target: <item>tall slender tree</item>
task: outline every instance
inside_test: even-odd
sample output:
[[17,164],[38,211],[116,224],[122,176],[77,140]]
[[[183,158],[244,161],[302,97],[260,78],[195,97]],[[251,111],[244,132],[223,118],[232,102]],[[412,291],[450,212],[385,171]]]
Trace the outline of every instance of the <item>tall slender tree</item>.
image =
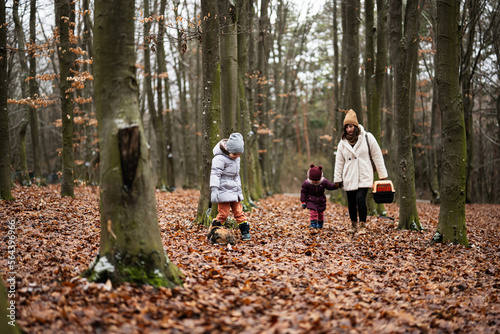
[[[19,16],[19,1],[15,0],[13,3],[13,18],[15,26],[15,32],[17,37],[18,47],[17,53],[21,70],[19,74],[22,98],[24,100],[29,100],[29,84],[27,80],[29,73],[28,62],[26,58],[25,41],[25,36],[21,20]],[[31,183],[29,178],[26,148],[26,136],[29,123],[29,110],[30,108],[28,104],[21,104],[21,121],[18,127],[18,150],[19,160],[17,168],[19,175],[19,180],[22,185],[28,185]]]
[[71,49],[75,46],[74,26],[75,18],[75,3],[71,0],[55,0],[56,23],[59,33],[59,45],[58,50],[60,73],[60,79],[59,83],[61,104],[62,134],[63,141],[62,146],[62,171],[61,196],[69,196],[74,197],[74,168],[75,162],[73,146],[73,113],[72,90],[70,78],[72,75],[72,70],[74,66],[74,55]]
[[[179,90],[179,101],[180,117],[182,128],[181,134],[182,146],[182,150],[179,150],[183,153],[184,187],[187,188],[193,188],[195,184],[193,163],[194,157],[192,146],[193,145],[192,136],[193,131],[187,99],[186,61],[182,58],[185,56],[187,49],[187,36],[185,31],[181,27],[180,20],[176,20],[177,36],[177,47],[179,56],[177,76],[177,83]],[[176,17],[179,17],[179,12],[180,0],[174,0],[174,13]]]
[[0,199],[13,199],[11,188],[10,150],[8,110],[7,105],[8,80],[7,75],[7,30],[5,1],[0,1]]
[[[391,0],[390,4],[391,18],[397,19],[391,22],[391,29],[397,31],[398,52],[393,62],[395,69],[394,97],[395,99],[395,126],[397,146],[398,182],[399,189],[398,189],[400,208],[398,228],[402,229],[423,230],[418,215],[416,204],[415,182],[414,163],[412,149],[412,132],[413,112],[410,111],[409,104],[409,99],[411,80],[411,74],[413,59],[416,55],[412,46],[418,41],[417,21],[419,18],[420,11],[418,7],[418,0],[409,0],[406,6],[404,24],[404,35],[400,32],[402,31],[401,22],[401,3],[397,0]],[[397,20],[398,15],[400,19]]]
[[109,279],[114,283],[118,284],[124,281],[171,287],[182,284],[182,273],[169,259],[163,247],[158,223],[154,184],[149,146],[147,142],[139,110],[139,89],[135,71],[134,26],[135,0],[120,1],[98,0],[95,3],[95,31],[94,36],[95,64],[95,99],[98,118],[99,137],[101,153],[100,182],[100,205],[101,225],[100,250],[96,260],[84,274],[92,280],[105,282]]
[[439,104],[442,115],[442,152],[441,175],[441,204],[437,230],[432,240],[433,243],[440,242],[451,242],[468,246],[465,219],[467,147],[462,97],[460,92],[459,67],[460,28],[457,24],[459,15],[459,2],[451,0],[437,0],[437,75]]
[[343,38],[347,39],[345,52],[347,60],[346,67],[346,74],[347,78],[346,82],[347,92],[346,96],[348,109],[353,109],[357,113],[358,121],[363,124],[363,112],[361,99],[359,71],[359,12],[360,8],[357,0],[348,0],[346,6],[346,29]]
[[266,193],[270,192],[271,180],[271,163],[270,159],[271,149],[271,139],[270,141],[271,132],[269,125],[268,100],[268,68],[269,46],[270,19],[268,14],[269,0],[261,0],[259,23],[259,34],[257,52],[257,63],[258,75],[256,91],[257,109],[259,129],[258,128],[259,142],[259,160],[261,165],[263,188]]
[[203,68],[203,92],[202,140],[201,190],[198,205],[196,221],[201,224],[208,225],[216,210],[212,207],[211,214],[207,214],[210,207],[210,179],[211,161],[213,156],[212,149],[220,139],[219,135],[220,131],[219,125],[221,112],[221,81],[221,74],[219,54],[219,34],[218,7],[217,0],[201,0],[202,20],[202,46]]
[[[165,0],[161,0],[158,25],[157,59],[159,71],[158,82],[158,109],[162,112],[157,116],[162,116],[159,122],[164,123],[164,147],[165,159],[166,187],[168,191],[173,191],[175,188],[175,180],[173,152],[173,142],[172,138],[173,134],[172,125],[172,111],[170,107],[170,80],[168,76],[167,68],[165,58],[165,48],[164,44],[165,28],[165,13],[167,1]],[[165,97],[165,110],[162,106],[162,101]],[[161,82],[163,79],[163,87]],[[165,113],[163,118],[163,113]]]
[[236,13],[235,6],[231,5],[230,0],[219,0],[218,4],[220,27],[220,55],[221,77],[221,134],[222,138],[228,138],[231,133],[237,130],[237,91],[238,86],[237,81],[238,74],[237,49],[237,34]]
[[30,17],[29,64],[30,77],[29,84],[29,94],[32,99],[29,112],[31,138],[32,142],[33,162],[33,172],[34,176],[38,181],[36,182],[41,182],[42,173],[41,168],[40,158],[39,135],[38,117],[37,110],[38,104],[35,102],[38,97],[38,87],[36,79],[37,71],[36,39],[36,17],[37,11],[36,4],[37,4],[36,0],[30,0]]

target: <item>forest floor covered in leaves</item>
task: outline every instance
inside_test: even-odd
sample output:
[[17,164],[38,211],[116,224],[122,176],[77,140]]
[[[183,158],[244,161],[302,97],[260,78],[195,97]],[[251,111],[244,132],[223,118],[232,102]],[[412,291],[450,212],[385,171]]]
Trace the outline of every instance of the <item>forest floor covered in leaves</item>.
[[17,200],[0,202],[1,237],[0,262],[3,278],[7,280],[7,222],[16,221],[16,323],[28,333],[500,333],[500,205],[467,205],[466,214],[469,248],[447,244],[429,245],[439,218],[439,206],[418,202],[419,217],[425,230],[421,232],[397,231],[398,207],[394,203],[386,206],[389,218],[369,217],[367,235],[353,236],[347,233],[349,221],[346,207],[330,203],[325,214],[325,229],[309,230],[308,210],[302,210],[297,196],[277,195],[261,200],[248,216],[251,224],[252,241],[244,242],[239,238],[237,244],[231,247],[209,244],[206,239],[207,228],[194,225],[199,191],[179,190],[172,193],[157,193],[158,216],[163,243],[171,260],[178,265],[185,276],[184,286],[171,289],[127,284],[116,286],[88,282],[78,276],[92,261],[98,252],[100,231],[98,189],[94,187],[75,188],[76,198],[60,198],[58,187],[18,187],[12,191]]

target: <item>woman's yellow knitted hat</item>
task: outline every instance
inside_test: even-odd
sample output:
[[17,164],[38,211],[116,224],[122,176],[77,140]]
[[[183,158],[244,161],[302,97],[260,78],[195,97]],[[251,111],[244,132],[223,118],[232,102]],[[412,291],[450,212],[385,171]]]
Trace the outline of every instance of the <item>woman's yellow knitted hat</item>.
[[348,124],[351,124],[357,126],[359,125],[356,114],[354,111],[355,110],[350,109],[347,113],[343,122],[344,126]]

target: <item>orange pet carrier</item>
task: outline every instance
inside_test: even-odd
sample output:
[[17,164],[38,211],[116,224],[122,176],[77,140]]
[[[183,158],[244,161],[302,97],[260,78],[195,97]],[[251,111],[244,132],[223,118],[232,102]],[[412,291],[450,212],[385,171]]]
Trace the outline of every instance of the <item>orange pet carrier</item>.
[[382,180],[374,182],[372,192],[374,201],[377,203],[392,203],[394,199],[395,190],[392,181],[388,180]]

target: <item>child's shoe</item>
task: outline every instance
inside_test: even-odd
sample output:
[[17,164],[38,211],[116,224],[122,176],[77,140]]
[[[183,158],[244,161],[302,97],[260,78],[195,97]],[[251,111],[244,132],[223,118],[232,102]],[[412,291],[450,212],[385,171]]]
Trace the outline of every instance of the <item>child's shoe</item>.
[[309,227],[314,228],[318,228],[318,220],[311,220],[310,222],[311,226]]
[[242,237],[243,240],[247,241],[251,239],[250,230],[250,226],[248,222],[243,222],[238,225],[241,233]]
[[318,220],[317,227],[317,228],[322,229],[323,227],[324,221],[322,220]]

